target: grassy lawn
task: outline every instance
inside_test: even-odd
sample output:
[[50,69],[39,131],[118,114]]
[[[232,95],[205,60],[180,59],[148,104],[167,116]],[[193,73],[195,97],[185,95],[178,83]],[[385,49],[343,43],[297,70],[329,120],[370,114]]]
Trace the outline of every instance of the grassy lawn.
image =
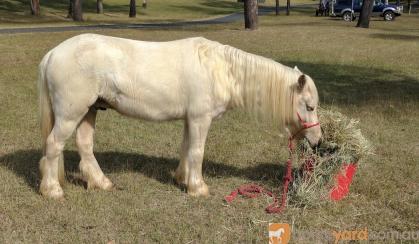
[[[271,200],[263,197],[251,200],[239,200],[228,206],[223,201],[223,196],[242,183],[255,182],[277,190],[281,185],[282,172],[287,158],[286,137],[277,130],[263,125],[258,125],[241,111],[232,111],[213,124],[207,141],[203,175],[211,191],[209,198],[192,199],[174,184],[171,174],[177,166],[182,129],[181,122],[151,123],[125,118],[112,111],[99,112],[94,150],[104,172],[119,188],[111,192],[88,191],[76,179],[79,159],[73,137],[65,148],[66,168],[69,181],[65,187],[66,202],[48,201],[38,194],[38,161],[40,157],[40,138],[37,121],[37,93],[36,88],[37,66],[44,54],[62,41],[80,32],[73,32],[40,34],[0,35],[0,174],[0,242],[51,243],[71,242],[104,243],[113,240],[117,243],[267,243],[267,222],[291,223],[294,235],[305,231],[353,230],[366,228],[370,231],[419,231],[419,129],[419,15],[404,16],[389,24],[377,18],[371,24],[372,29],[356,29],[353,23],[301,15],[288,16],[267,16],[260,18],[261,28],[255,32],[242,31],[242,23],[219,26],[165,30],[105,30],[96,33],[143,40],[162,41],[194,36],[202,36],[271,58],[286,65],[296,65],[314,78],[320,94],[322,107],[332,107],[351,117],[359,119],[363,132],[375,146],[375,155],[363,160],[354,180],[350,196],[341,202],[324,204],[320,207],[301,209],[289,208],[281,215],[266,215],[263,209]],[[327,243],[324,239],[311,240],[305,235],[293,243]],[[150,12],[157,3],[163,5],[163,1],[150,1]],[[176,18],[187,18],[179,14]]]
[[[141,8],[142,0],[137,0],[137,18],[128,18],[129,8],[129,0],[104,0],[104,14],[96,14],[96,0],[83,0],[84,22],[74,22],[67,17],[68,4],[69,0],[41,0],[41,16],[32,16],[30,12],[29,2],[25,0],[2,0],[0,3],[0,28],[40,26],[75,25],[97,24],[104,23],[134,23],[157,22],[167,22],[197,19],[206,19],[238,12],[243,10],[243,4],[233,0],[156,0],[148,1],[148,5],[146,9]],[[315,3],[313,0],[295,0],[292,4]],[[267,0],[260,6],[275,6],[275,0]],[[281,2],[281,6],[287,3]]]
[[[104,0],[104,14],[96,14],[96,0],[84,0],[83,3],[84,16],[85,22],[80,24],[105,23],[136,23],[162,21],[173,21],[193,19],[200,19],[232,13],[242,9],[242,5],[233,0],[173,0],[169,1],[161,0],[153,0],[148,2],[147,10],[141,7],[142,1],[137,1],[137,18],[128,18],[129,8],[129,0]],[[0,2],[0,27],[19,26],[24,26],[36,24],[53,25],[62,24],[60,25],[78,24],[67,18],[68,0],[49,0],[41,1],[41,17],[35,17],[30,15],[30,9],[28,1],[20,0],[4,0]]]

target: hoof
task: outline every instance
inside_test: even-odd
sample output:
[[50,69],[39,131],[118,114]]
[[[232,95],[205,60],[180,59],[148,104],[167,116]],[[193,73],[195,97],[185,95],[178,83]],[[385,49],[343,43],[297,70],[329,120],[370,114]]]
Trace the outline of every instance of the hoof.
[[41,183],[40,191],[43,196],[52,199],[62,201],[64,200],[64,193],[61,187],[58,182],[48,185]]
[[200,183],[196,185],[190,185],[187,187],[187,191],[188,195],[195,197],[208,197],[209,195],[209,190],[207,184],[203,182]]
[[91,180],[90,179],[87,183],[87,188],[90,189],[99,189],[109,191],[113,189],[114,188],[114,184],[105,176],[103,176],[99,181]]
[[179,172],[181,171],[176,171],[174,175],[174,178],[177,184],[181,186],[186,186],[187,184],[186,178],[184,173]]

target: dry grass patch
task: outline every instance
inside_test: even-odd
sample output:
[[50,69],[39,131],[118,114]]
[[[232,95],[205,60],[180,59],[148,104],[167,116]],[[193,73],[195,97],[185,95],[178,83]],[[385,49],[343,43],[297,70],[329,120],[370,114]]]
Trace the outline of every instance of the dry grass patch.
[[[267,242],[267,222],[286,222],[292,224],[293,234],[303,230],[348,230],[357,229],[406,231],[418,229],[419,192],[418,177],[419,138],[417,127],[419,121],[419,42],[415,41],[419,33],[419,17],[402,17],[393,22],[373,21],[371,30],[355,29],[352,24],[327,19],[304,16],[261,17],[261,28],[254,32],[242,31],[242,24],[169,30],[105,30],[97,33],[143,40],[163,41],[193,36],[203,36],[297,67],[313,77],[319,89],[321,104],[360,121],[359,127],[375,147],[375,155],[366,157],[354,180],[350,196],[343,201],[305,208],[288,208],[282,215],[266,215],[263,209],[272,199],[266,198],[238,201],[227,207],[222,198],[238,185],[254,181],[271,189],[280,190],[284,165],[287,158],[286,137],[277,129],[259,125],[240,111],[229,112],[220,120],[214,122],[208,136],[204,166],[204,175],[211,192],[210,198],[190,198],[172,182],[171,173],[177,166],[182,129],[181,122],[151,123],[124,118],[111,111],[99,112],[94,151],[105,173],[120,189],[112,192],[88,191],[75,181],[65,185],[66,201],[62,203],[46,200],[38,194],[38,161],[40,157],[40,140],[37,121],[36,71],[38,63],[47,51],[64,40],[79,33],[75,32],[40,34],[0,35],[0,129],[0,242],[9,243],[21,241],[26,243],[41,242],[86,242],[148,243],[159,242],[182,243],[206,243]],[[79,158],[72,138],[66,147],[66,169],[68,173],[77,172]],[[299,243],[314,243],[303,237]]]

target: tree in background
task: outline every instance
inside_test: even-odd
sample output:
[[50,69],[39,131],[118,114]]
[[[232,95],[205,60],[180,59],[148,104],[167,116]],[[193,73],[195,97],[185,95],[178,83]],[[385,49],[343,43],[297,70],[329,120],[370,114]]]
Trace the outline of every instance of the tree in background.
[[408,10],[407,10],[409,15],[410,15],[412,7],[412,5],[411,0],[408,0]]
[[275,3],[275,11],[276,15],[279,15],[279,0],[276,0]]
[[287,0],[286,10],[286,14],[287,16],[290,15],[290,0]]
[[364,0],[363,3],[358,21],[356,26],[358,27],[365,28],[369,28],[369,24],[371,15],[373,8],[373,4],[374,0]]
[[245,25],[245,29],[248,29],[253,30],[257,29],[258,19],[258,5],[257,0],[244,0],[244,11]]
[[68,18],[72,18],[73,9],[72,11],[73,4],[72,1],[73,0],[69,0],[68,12],[67,17]]
[[103,0],[97,0],[96,9],[97,7],[97,13],[99,14],[103,14]]
[[39,16],[40,12],[40,5],[39,0],[30,0],[31,8],[31,14],[37,16]]
[[136,17],[136,0],[130,0],[130,4],[129,17]]
[[82,4],[83,0],[71,0],[71,8],[72,12],[71,15],[74,21],[83,21],[83,19]]

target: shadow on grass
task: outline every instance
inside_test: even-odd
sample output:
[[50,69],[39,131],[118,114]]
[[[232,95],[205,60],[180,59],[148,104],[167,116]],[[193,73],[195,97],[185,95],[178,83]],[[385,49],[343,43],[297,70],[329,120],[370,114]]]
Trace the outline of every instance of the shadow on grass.
[[[24,10],[29,10],[30,8],[29,2],[26,0],[11,0],[7,1],[0,1],[0,10],[4,10],[10,12],[21,12]],[[43,7],[55,10],[56,11],[60,11],[67,12],[69,4],[69,0],[43,0],[40,2],[41,12]],[[115,12],[122,11],[127,12],[129,8],[129,0],[126,4],[116,5],[112,5],[106,4],[106,1],[103,2],[103,7],[110,12]],[[89,0],[83,2],[83,11],[91,12],[96,10],[96,1]]]
[[[119,172],[138,172],[150,178],[155,179],[164,184],[175,184],[172,174],[175,170],[179,161],[178,159],[170,158],[149,156],[141,154],[118,152],[96,152],[95,155],[101,167],[105,174]],[[242,168],[211,161],[204,160],[203,167],[203,173],[205,178],[212,177],[234,177],[245,178],[251,181],[256,181],[273,188],[282,184],[282,173],[284,170],[284,165],[275,162],[269,163],[257,163],[257,166]],[[21,177],[37,192],[40,182],[38,164],[40,157],[40,151],[36,150],[21,150],[16,152],[8,154],[0,158],[0,165],[14,172],[17,176]],[[78,171],[78,166],[80,158],[76,151],[64,151],[65,163],[65,169],[67,173]],[[78,185],[86,185],[76,179],[70,177],[69,181]]]
[[243,4],[235,2],[225,1],[208,1],[201,3],[200,6],[189,6],[185,5],[181,6],[177,5],[173,5],[172,7],[175,8],[183,9],[192,12],[198,12],[209,15],[218,15],[229,14],[235,11],[238,11],[243,9]]
[[[25,0],[10,0],[8,1],[0,1],[0,21],[7,23],[28,23],[43,21],[51,22],[59,20],[68,20],[66,19],[69,4],[69,0],[45,0],[40,2],[41,12],[41,16],[33,16],[29,14],[24,14],[29,12],[30,8],[29,1]],[[129,0],[126,4],[116,5],[108,5],[105,0],[103,3],[103,7],[105,10],[105,14],[114,13],[126,13],[128,16],[129,6]],[[96,1],[90,0],[87,1],[83,1],[83,13],[96,13]],[[50,16],[44,16],[47,11]],[[140,12],[142,10],[136,10]]]
[[390,34],[378,33],[377,33],[370,34],[371,37],[385,40],[389,40],[404,41],[419,41],[419,36],[415,35],[399,34]]
[[[69,1],[67,0],[47,0],[41,1],[41,16],[31,18],[34,17],[30,15],[24,16],[27,18],[22,18],[22,14],[25,12],[29,12],[30,8],[28,0],[10,0],[6,1],[0,1],[0,18],[2,22],[15,23],[21,23],[41,20],[46,21],[61,20],[67,16]],[[235,9],[241,9],[240,4],[234,2],[222,1],[207,1],[202,3],[202,7],[196,6],[189,6],[167,5],[175,9],[179,9],[211,15],[215,15],[228,14],[234,12]],[[104,0],[103,7],[106,15],[120,13],[126,13],[128,16],[129,8],[129,1],[123,4],[108,4]],[[83,13],[96,13],[96,0],[85,0],[83,3]],[[42,16],[45,12],[53,13],[56,16]],[[142,15],[147,15],[137,5],[137,10]]]
[[278,61],[291,67],[296,66],[305,73],[311,76],[314,80],[318,89],[321,104],[332,105],[374,105],[384,103],[393,102],[397,104],[403,104],[407,102],[419,102],[419,79],[402,74],[404,72],[397,72],[390,70],[367,67],[360,67],[352,65],[330,64],[317,64],[296,62]]

